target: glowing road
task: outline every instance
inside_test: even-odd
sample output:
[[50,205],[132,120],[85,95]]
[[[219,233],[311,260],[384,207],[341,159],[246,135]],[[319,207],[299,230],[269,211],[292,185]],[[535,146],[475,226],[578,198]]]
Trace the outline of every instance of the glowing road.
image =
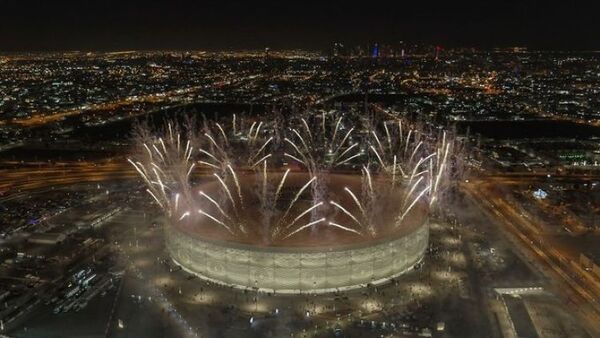
[[83,162],[63,163],[52,165],[23,165],[18,169],[0,169],[0,198],[7,199],[13,198],[20,193],[30,192],[35,190],[64,185],[89,182],[97,182],[109,180],[129,179],[135,177],[134,170],[123,161],[118,160],[95,163],[89,162]]
[[[580,316],[588,322],[588,327],[598,330],[597,324],[600,319],[600,282],[593,276],[581,268],[576,260],[548,241],[544,240],[539,227],[521,211],[493,188],[502,185],[507,186],[511,184],[528,182],[547,179],[548,177],[530,174],[520,178],[516,175],[487,177],[462,184],[463,191],[493,219],[499,222],[503,229],[527,257],[532,259],[535,266],[542,269],[545,274],[558,284],[560,290],[568,297],[569,301],[574,303]],[[577,178],[571,175],[563,177],[557,176],[552,179],[570,181]],[[580,176],[579,180],[598,179],[598,177],[588,176]]]

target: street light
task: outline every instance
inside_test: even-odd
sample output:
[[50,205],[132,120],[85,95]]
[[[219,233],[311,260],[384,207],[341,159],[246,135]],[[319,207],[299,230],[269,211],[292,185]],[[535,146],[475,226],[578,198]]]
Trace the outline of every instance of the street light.
[[256,279],[255,282],[256,293],[255,300],[255,312],[257,312],[257,308],[258,304],[257,305],[258,299],[258,289],[257,285],[258,281]]

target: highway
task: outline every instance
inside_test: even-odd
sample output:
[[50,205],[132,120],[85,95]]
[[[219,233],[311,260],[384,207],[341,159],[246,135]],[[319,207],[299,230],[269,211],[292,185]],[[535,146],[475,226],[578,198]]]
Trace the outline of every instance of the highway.
[[59,186],[79,183],[94,182],[99,182],[109,180],[129,179],[137,177],[135,171],[129,164],[124,161],[108,161],[96,163],[86,162],[81,162],[65,163],[54,165],[23,165],[18,169],[0,169],[0,201],[14,198],[23,193]]
[[[579,267],[577,261],[572,263],[572,259],[565,253],[546,241],[542,240],[541,227],[534,224],[530,218],[524,216],[522,211],[518,207],[513,205],[492,188],[515,181],[514,174],[500,179],[498,176],[475,180],[461,185],[462,190],[492,218],[497,221],[522,252],[533,261],[533,264],[556,283],[560,292],[574,304],[579,314],[587,323],[588,328],[595,330],[595,334],[600,335],[597,323],[600,321],[600,281]],[[521,178],[520,183],[524,184],[531,181],[531,178],[541,178],[534,176]],[[565,179],[573,179],[572,176]]]

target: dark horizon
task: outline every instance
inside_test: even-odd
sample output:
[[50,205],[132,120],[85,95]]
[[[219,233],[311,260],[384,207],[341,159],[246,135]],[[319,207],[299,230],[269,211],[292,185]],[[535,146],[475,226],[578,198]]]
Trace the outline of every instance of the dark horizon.
[[372,43],[393,44],[401,41],[453,47],[489,48],[519,46],[542,50],[599,50],[600,44],[597,39],[600,25],[594,18],[598,5],[577,3],[549,4],[538,0],[491,2],[467,0],[438,3],[387,3],[345,2],[337,4],[313,2],[281,3],[273,1],[246,2],[226,1],[205,3],[182,0],[153,2],[134,0],[123,3],[116,1],[72,1],[6,0],[0,18],[0,52],[59,51],[176,50],[245,50],[269,47],[280,50],[294,49],[317,50],[328,50],[333,42],[341,42],[351,46]]

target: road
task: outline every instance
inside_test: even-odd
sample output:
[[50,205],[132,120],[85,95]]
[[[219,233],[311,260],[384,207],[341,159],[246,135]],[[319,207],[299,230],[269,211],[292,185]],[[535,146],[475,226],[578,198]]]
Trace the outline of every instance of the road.
[[32,191],[70,184],[92,182],[99,182],[108,180],[129,179],[136,177],[136,173],[132,167],[123,161],[120,160],[116,161],[106,161],[97,163],[85,162],[64,163],[55,165],[24,165],[18,169],[0,169],[0,201],[18,197],[22,194]]
[[[557,284],[562,292],[577,308],[578,314],[588,323],[587,327],[594,332],[596,336],[600,336],[600,329],[597,324],[600,320],[600,282],[592,276],[586,273],[575,264],[571,264],[571,259],[564,252],[540,239],[540,227],[533,223],[531,219],[523,216],[523,212],[491,188],[511,181],[515,178],[506,178],[500,179],[491,177],[462,184],[463,191],[489,215],[503,226],[503,230],[514,240],[517,247],[533,260],[535,266],[539,268]],[[524,178],[520,183],[529,182],[529,178]]]

